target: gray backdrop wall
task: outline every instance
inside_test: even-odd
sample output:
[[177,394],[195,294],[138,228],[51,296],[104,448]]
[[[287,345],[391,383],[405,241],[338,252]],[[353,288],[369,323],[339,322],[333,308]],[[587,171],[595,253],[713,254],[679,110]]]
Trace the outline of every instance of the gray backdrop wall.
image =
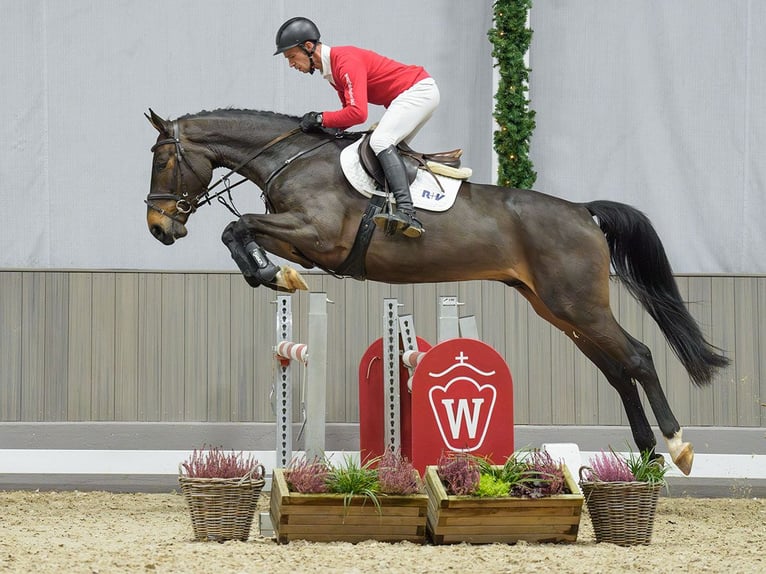
[[[116,2],[31,0],[27,2],[0,0],[0,76],[4,80],[0,117],[0,268],[175,269],[236,269],[219,240],[221,230],[233,217],[222,208],[208,210],[190,225],[190,236],[170,249],[159,244],[147,233],[143,200],[149,188],[151,147],[157,133],[142,116],[149,106],[164,117],[225,107],[264,109],[299,115],[311,110],[338,109],[336,92],[318,75],[310,77],[289,69],[283,57],[273,57],[275,33],[281,23],[295,14],[314,18],[329,45],[359,44],[405,62],[422,64],[439,82],[444,101],[427,128],[415,139],[416,148],[464,147],[466,160],[481,181],[490,179],[491,148],[492,64],[486,33],[492,23],[489,3],[391,0],[385,2],[233,0],[184,0]],[[237,192],[237,204],[241,211],[262,211],[256,188]],[[381,116],[377,108],[368,120],[370,124]]]
[[[0,75],[3,79],[3,105],[0,109],[0,268],[234,270],[217,237],[231,216],[220,207],[197,216],[190,227],[190,236],[169,249],[155,242],[145,229],[143,198],[148,189],[150,154],[155,132],[141,116],[149,106],[166,117],[221,107],[260,108],[295,114],[337,106],[335,94],[321,79],[290,71],[281,57],[272,57],[275,29],[286,19],[299,13],[316,19],[328,44],[362,44],[404,61],[421,63],[440,81],[442,106],[416,143],[423,148],[463,146],[476,181],[490,181],[493,90],[491,49],[485,33],[493,23],[491,2],[447,0],[364,2],[341,1],[187,0],[113,2],[30,0],[0,0]],[[766,232],[759,220],[766,206],[763,159],[766,155],[766,109],[759,104],[766,87],[766,39],[756,32],[766,25],[766,4],[747,0],[691,0],[630,2],[538,0],[532,8],[531,96],[538,124],[532,143],[532,158],[538,173],[537,189],[573,200],[609,198],[631,203],[646,211],[658,227],[677,273],[765,273]],[[253,187],[236,195],[241,210],[262,210]]]
[[533,137],[532,158],[538,171],[537,188],[576,201],[607,197],[638,206],[648,214],[660,232],[676,271],[699,273],[766,273],[766,232],[761,220],[766,209],[766,110],[761,101],[766,89],[766,39],[761,32],[766,25],[766,3],[747,0],[695,0],[612,2],[608,0],[538,0],[530,13],[534,37],[530,54],[532,103],[537,112],[537,128]]

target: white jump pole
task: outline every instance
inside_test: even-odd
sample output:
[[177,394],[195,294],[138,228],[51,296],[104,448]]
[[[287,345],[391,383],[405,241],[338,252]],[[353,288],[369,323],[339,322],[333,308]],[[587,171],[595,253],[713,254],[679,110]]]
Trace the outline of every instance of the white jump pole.
[[323,457],[325,453],[326,407],[327,337],[327,301],[326,293],[311,293],[310,298],[308,332],[308,346],[310,353],[310,360],[307,367],[306,414],[306,435],[305,446],[306,456],[308,460],[318,457]]
[[291,361],[295,360],[300,361],[305,365],[307,382],[302,408],[305,424],[305,448],[307,460],[323,456],[325,451],[327,340],[327,314],[326,307],[328,300],[325,293],[311,293],[309,303],[308,344],[296,343],[292,341],[292,313],[290,296],[277,296],[277,341],[274,349],[278,360],[278,367],[274,390],[274,408],[277,423],[276,444],[277,466],[287,467],[292,457],[292,374]]

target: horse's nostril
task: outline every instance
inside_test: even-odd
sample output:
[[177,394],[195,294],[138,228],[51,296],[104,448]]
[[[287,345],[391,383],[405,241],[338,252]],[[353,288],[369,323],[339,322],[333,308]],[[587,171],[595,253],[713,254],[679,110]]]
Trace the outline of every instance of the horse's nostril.
[[151,233],[157,240],[162,240],[164,234],[162,228],[158,225],[153,225],[149,228]]

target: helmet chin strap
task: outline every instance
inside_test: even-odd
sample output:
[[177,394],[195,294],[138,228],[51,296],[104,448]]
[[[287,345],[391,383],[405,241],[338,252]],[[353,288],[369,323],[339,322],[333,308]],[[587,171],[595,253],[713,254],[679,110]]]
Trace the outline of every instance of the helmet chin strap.
[[311,50],[307,49],[304,44],[301,44],[300,47],[304,53],[308,56],[310,66],[309,73],[313,75],[316,69],[315,62],[314,64],[313,56],[316,50],[316,43],[314,42],[312,46]]

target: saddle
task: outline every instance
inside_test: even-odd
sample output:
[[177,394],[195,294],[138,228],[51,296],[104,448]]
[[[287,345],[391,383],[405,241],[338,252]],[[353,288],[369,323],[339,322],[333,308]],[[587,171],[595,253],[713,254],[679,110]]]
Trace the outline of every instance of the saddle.
[[[409,184],[415,180],[418,169],[424,169],[450,177],[458,179],[467,179],[470,175],[470,170],[460,168],[460,159],[462,155],[462,149],[456,149],[451,151],[434,153],[425,153],[413,151],[405,142],[399,142],[397,148],[404,162]],[[385,189],[385,177],[379,161],[374,151],[370,146],[369,140],[372,132],[368,132],[363,137],[358,149],[360,161],[365,170],[377,183],[381,189]]]

